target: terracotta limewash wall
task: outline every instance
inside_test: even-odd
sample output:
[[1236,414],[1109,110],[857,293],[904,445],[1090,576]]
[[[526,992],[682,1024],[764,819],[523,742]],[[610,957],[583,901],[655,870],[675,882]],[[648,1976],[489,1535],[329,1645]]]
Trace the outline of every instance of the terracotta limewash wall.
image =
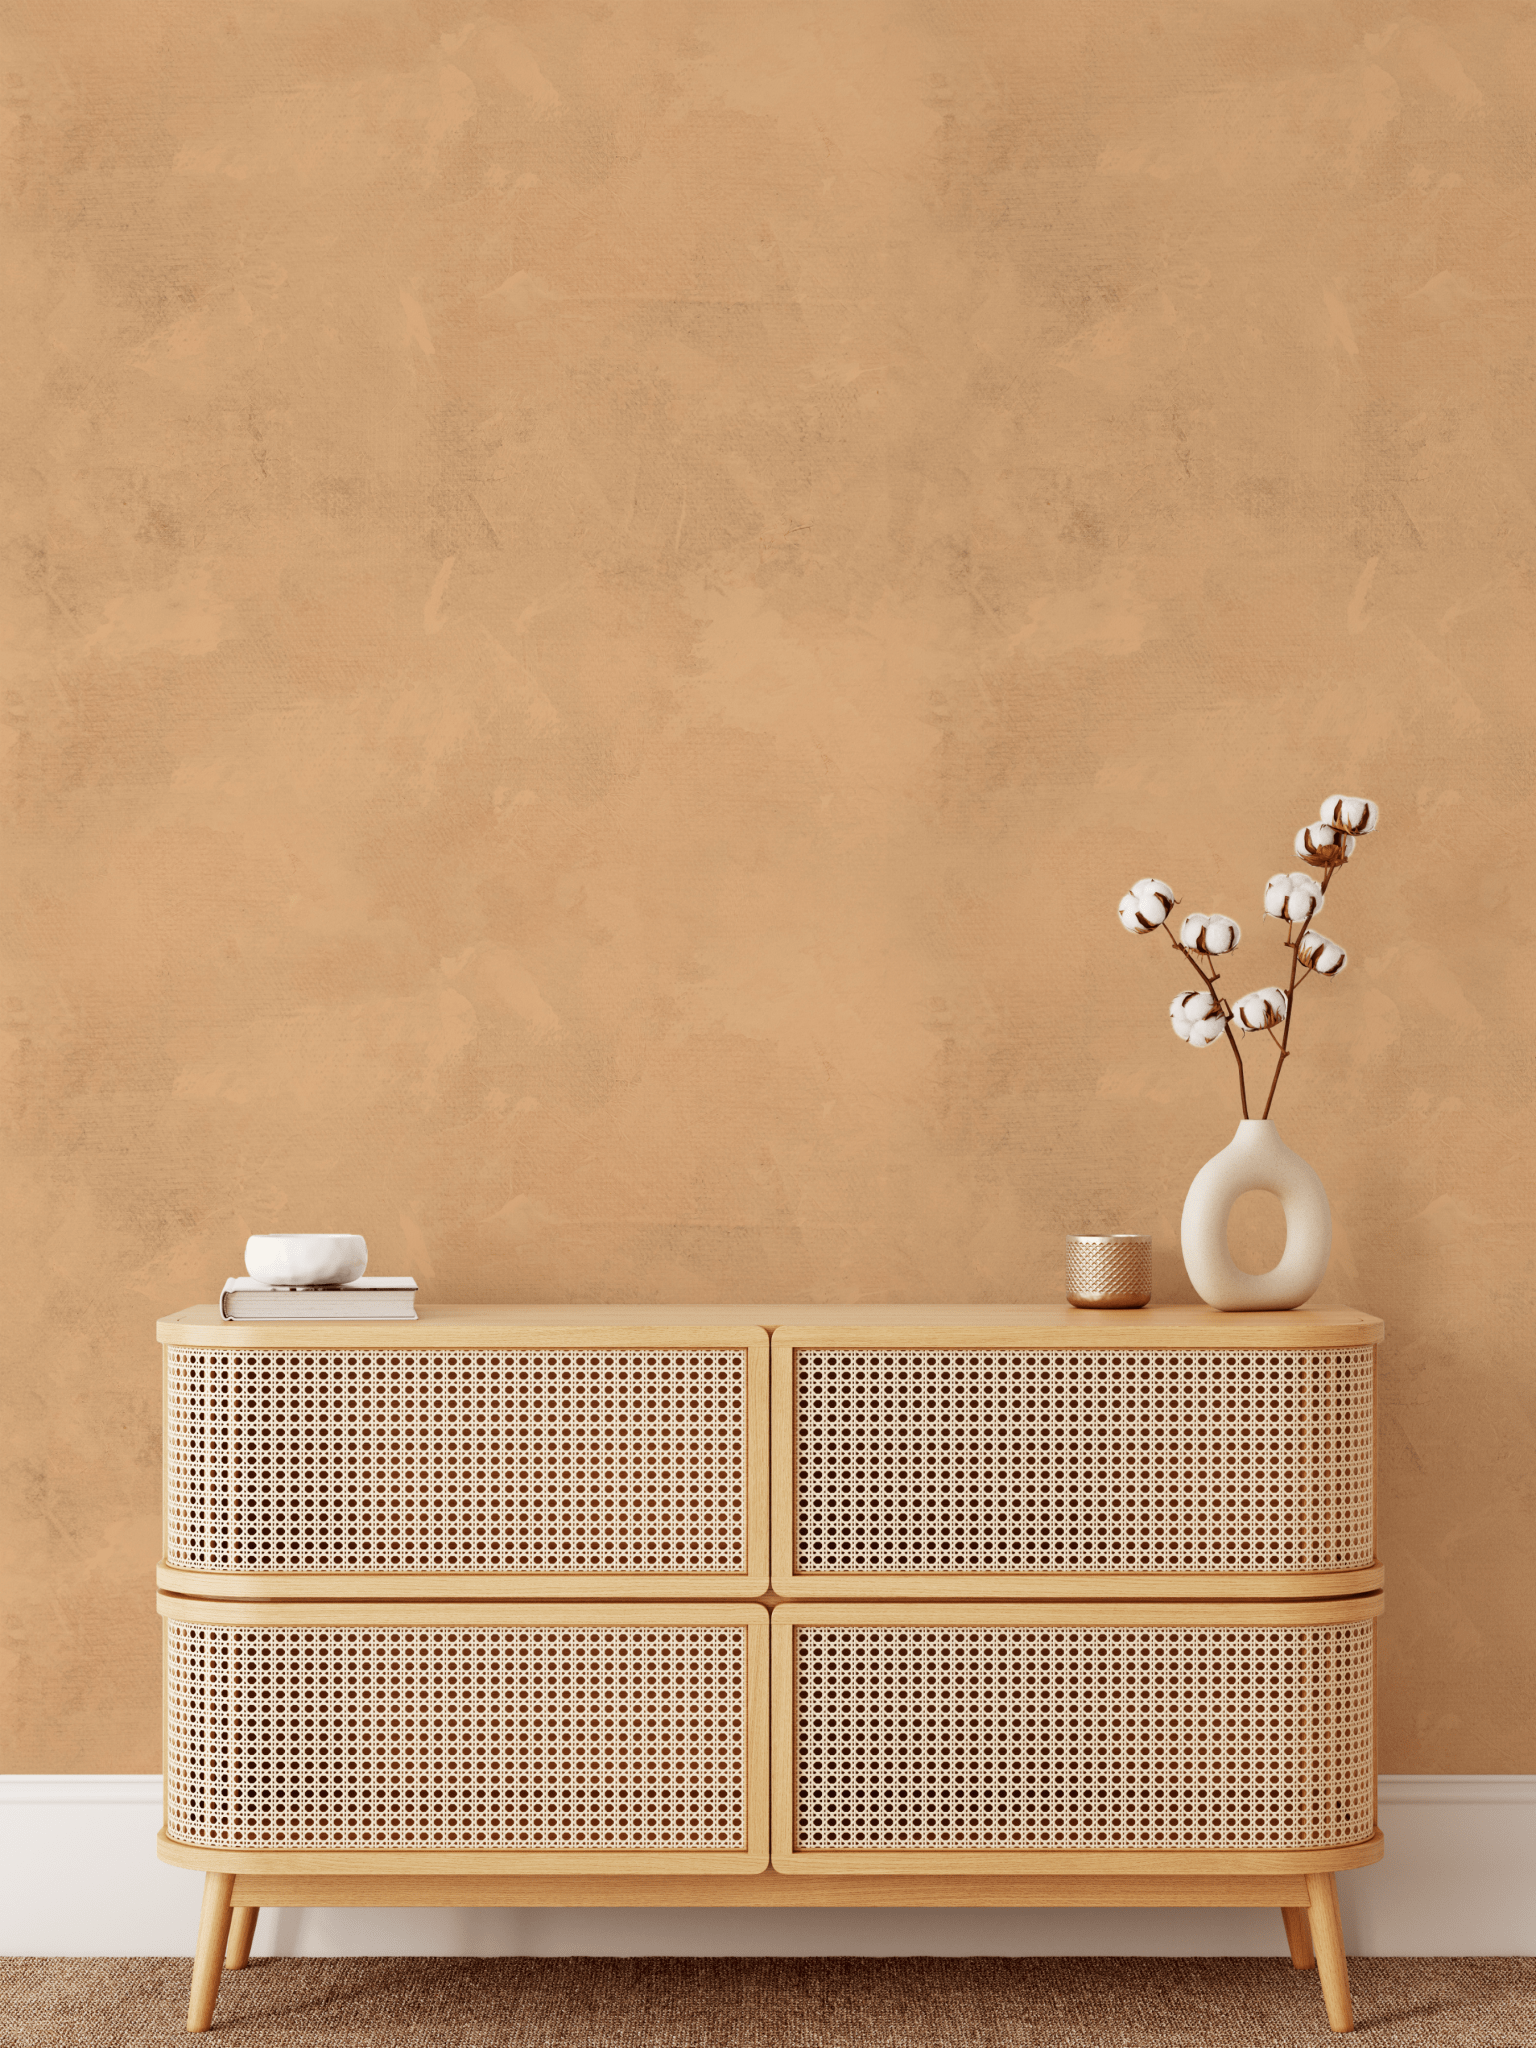
[[253,1228],[353,1228],[437,1300],[1056,1299],[1068,1228],[1150,1227],[1162,1299],[1189,1298],[1175,1246],[1183,1189],[1237,1116],[1229,1055],[1180,1047],[1165,1018],[1181,976],[1164,942],[1121,933],[1115,899],[1147,872],[1246,924],[1236,989],[1273,980],[1282,956],[1259,894],[1328,790],[1374,795],[1385,820],[1328,905],[1349,971],[1307,991],[1279,1126],[1331,1189],[1337,1246],[1325,1293],[1384,1313],[1384,1766],[1398,1772],[1533,1769],[1529,974],[1536,20],[1518,0],[1391,9],[1343,0],[837,0],[532,0],[60,0],[13,15],[6,49],[5,470],[17,676],[9,773],[4,1768],[96,1771],[157,1766],[158,1312],[209,1298]]

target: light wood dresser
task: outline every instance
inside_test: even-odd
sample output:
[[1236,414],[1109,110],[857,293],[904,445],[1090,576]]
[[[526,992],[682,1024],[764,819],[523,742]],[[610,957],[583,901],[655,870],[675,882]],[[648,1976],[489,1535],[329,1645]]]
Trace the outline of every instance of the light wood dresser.
[[209,2027],[223,1969],[244,1966],[261,1906],[288,1904],[915,1906],[1278,1905],[1297,1968],[1317,1966],[1333,2030],[1353,2025],[1333,1874],[1376,1861],[1373,1667],[1382,1582],[1374,1541],[1374,1377],[1381,1322],[1349,1309],[1235,1316],[1202,1309],[754,1307],[437,1307],[408,1324],[232,1324],[202,1306],[160,1321],[166,1375],[165,1810],[160,1856],[207,1874],[187,2027]]

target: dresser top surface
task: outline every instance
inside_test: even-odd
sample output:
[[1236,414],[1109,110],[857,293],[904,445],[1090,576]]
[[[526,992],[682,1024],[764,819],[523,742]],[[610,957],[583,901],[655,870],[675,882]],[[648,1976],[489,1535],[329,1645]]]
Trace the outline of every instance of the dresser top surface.
[[414,1322],[237,1322],[221,1320],[216,1303],[189,1307],[159,1320],[156,1339],[165,1345],[300,1349],[525,1348],[536,1344],[741,1345],[769,1331],[782,1343],[893,1346],[941,1331],[949,1344],[1017,1348],[1296,1350],[1379,1344],[1384,1334],[1381,1319],[1348,1307],[1312,1306],[1281,1312],[1223,1313],[1200,1304],[1151,1306],[1134,1310],[1081,1310],[1065,1304],[537,1304],[489,1305],[422,1304]]

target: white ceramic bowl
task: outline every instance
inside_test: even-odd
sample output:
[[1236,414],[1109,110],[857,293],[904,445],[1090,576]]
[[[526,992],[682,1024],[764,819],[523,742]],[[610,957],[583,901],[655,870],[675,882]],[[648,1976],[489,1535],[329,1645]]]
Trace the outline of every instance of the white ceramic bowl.
[[246,1271],[252,1279],[271,1285],[286,1286],[340,1285],[359,1279],[367,1269],[367,1249],[363,1236],[347,1234],[252,1234],[245,1247]]

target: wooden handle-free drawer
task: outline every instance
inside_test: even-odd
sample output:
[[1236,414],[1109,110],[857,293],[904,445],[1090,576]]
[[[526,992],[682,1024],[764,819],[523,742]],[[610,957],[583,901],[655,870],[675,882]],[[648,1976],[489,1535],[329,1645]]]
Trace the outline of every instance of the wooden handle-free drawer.
[[1272,1858],[1371,1843],[1374,1831],[1373,1679],[1375,1622],[1382,1596],[1319,1602],[861,1606],[783,1604],[774,1610],[774,1867],[823,1873],[1095,1867],[1106,1854],[1143,1868],[1240,1869],[1253,1854]]
[[301,1345],[288,1325],[256,1342],[166,1343],[166,1552],[162,1588],[256,1597],[506,1596],[746,1597],[767,1589],[767,1336],[760,1330],[703,1329],[664,1344],[642,1329],[630,1341],[562,1342],[560,1332],[506,1346],[444,1344],[437,1331],[390,1328],[388,1343],[308,1329]]
[[364,1869],[404,1851],[420,1869],[757,1871],[767,1866],[767,1609],[746,1606],[554,1605],[513,1603],[246,1605],[160,1595],[166,1625],[166,1833],[172,1841],[217,1854],[219,1867]]
[[1373,1536],[1374,1345],[1310,1341],[1302,1321],[1289,1345],[1181,1346],[1030,1341],[1029,1333],[984,1344],[935,1328],[873,1343],[781,1330],[774,1335],[774,1589],[785,1596],[1262,1595],[1337,1596],[1380,1586]]

